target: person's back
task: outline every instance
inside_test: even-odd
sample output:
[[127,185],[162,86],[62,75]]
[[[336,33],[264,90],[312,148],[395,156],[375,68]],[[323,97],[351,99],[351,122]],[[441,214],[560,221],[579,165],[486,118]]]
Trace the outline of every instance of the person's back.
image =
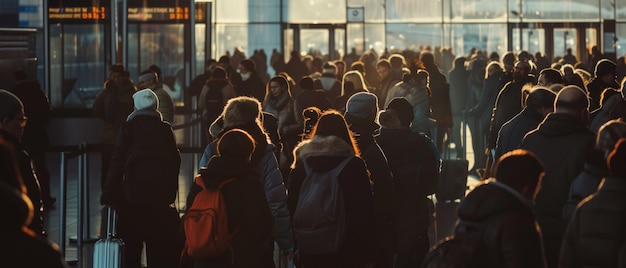
[[545,176],[542,182],[540,190],[535,200],[535,209],[538,221],[541,227],[546,248],[546,254],[548,262],[551,267],[556,266],[562,237],[562,230],[564,226],[562,219],[562,210],[567,199],[570,184],[582,170],[584,165],[584,155],[593,147],[594,135],[585,125],[588,115],[588,102],[585,92],[575,86],[567,86],[560,91],[556,98],[555,105],[555,113],[549,114],[539,127],[527,134],[521,144],[520,148],[529,150],[542,160],[545,166]]
[[626,224],[626,170],[623,165],[626,155],[626,139],[621,138],[606,160],[612,175],[605,177],[604,182],[599,190],[579,204],[570,221],[564,239],[559,260],[559,267],[624,267],[626,258],[625,240],[623,231]]
[[543,172],[543,166],[536,157],[527,151],[521,150],[514,150],[501,157],[494,170],[497,180],[491,179],[479,185],[467,195],[459,207],[458,214],[460,222],[455,231],[455,235],[463,231],[463,223],[474,223],[480,225],[483,230],[482,240],[487,250],[483,255],[489,258],[490,267],[546,267],[541,235],[533,212],[532,201]]

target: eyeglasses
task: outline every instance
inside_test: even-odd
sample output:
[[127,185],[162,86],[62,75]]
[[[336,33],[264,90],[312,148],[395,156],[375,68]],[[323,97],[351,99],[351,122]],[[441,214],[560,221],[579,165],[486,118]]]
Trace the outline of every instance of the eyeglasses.
[[20,123],[21,127],[24,127],[26,124],[28,119],[27,117],[22,115],[23,116],[18,116],[20,115],[14,117],[14,119],[18,120]]

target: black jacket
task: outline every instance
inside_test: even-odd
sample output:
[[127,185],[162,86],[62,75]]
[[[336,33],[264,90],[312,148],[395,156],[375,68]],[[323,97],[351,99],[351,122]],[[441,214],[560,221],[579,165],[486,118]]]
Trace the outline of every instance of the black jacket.
[[499,73],[490,76],[486,78],[480,100],[479,100],[478,104],[469,111],[469,115],[474,116],[480,120],[480,124],[485,134],[489,130],[489,126],[499,91],[503,88],[505,82],[501,81],[505,74],[503,73]]
[[322,137],[318,136],[312,139],[301,142],[295,150],[296,159],[295,165],[290,174],[288,188],[288,199],[287,204],[292,216],[297,206],[300,188],[306,176],[303,161],[307,161],[312,170],[326,171],[334,168],[346,157],[353,157],[340,173],[338,179],[343,194],[348,222],[346,238],[342,247],[338,252],[326,255],[309,256],[301,255],[301,260],[306,263],[314,263],[324,267],[335,265],[357,266],[371,260],[373,253],[375,227],[374,222],[374,204],[367,169],[362,159],[353,155],[352,148],[341,139],[335,136]]
[[594,194],[583,201],[574,213],[567,229],[560,255],[559,267],[626,267],[626,254],[624,226],[626,226],[626,182],[625,178],[607,177],[602,187]]
[[617,89],[620,87],[616,83],[612,84],[608,84],[600,78],[593,78],[587,85],[587,89],[589,94],[590,102],[590,106],[589,108],[591,112],[601,107],[600,99],[603,91],[607,88],[612,88]]
[[544,119],[543,115],[538,112],[531,109],[525,108],[525,109],[503,125],[498,134],[495,157],[496,160],[505,153],[518,148],[522,140],[527,133],[536,128]]
[[[491,265],[487,267],[546,267],[542,244],[541,233],[532,210],[532,204],[515,190],[505,184],[490,180],[478,186],[468,194],[459,207],[458,216],[461,221],[478,223],[486,227],[483,240],[486,246]],[[459,232],[458,227],[454,234]]]
[[[211,189],[216,189],[220,183],[228,179],[234,178],[235,180],[224,185],[221,189],[226,207],[229,228],[230,232],[236,232],[232,242],[232,254],[228,252],[211,259],[197,260],[198,264],[210,264],[214,267],[264,267],[263,255],[260,250],[271,236],[273,224],[273,218],[266,200],[264,190],[258,179],[259,175],[251,163],[240,160],[226,157],[213,156],[209,161],[205,170],[201,170],[202,179],[207,187]],[[190,192],[188,199],[194,200],[197,192]],[[232,257],[233,266],[228,265]]]
[[535,211],[543,234],[547,260],[550,265],[554,265],[558,259],[558,253],[562,240],[563,231],[566,225],[562,218],[562,211],[567,199],[571,183],[583,169],[585,155],[593,148],[595,135],[575,116],[564,114],[554,113],[548,115],[538,128],[528,133],[522,142],[521,147],[534,153],[544,163],[545,173],[541,185],[541,189],[535,199]]
[[609,172],[604,155],[601,151],[594,151],[593,153],[589,153],[587,157],[588,157],[583,170],[571,183],[568,199],[563,209],[563,218],[568,222],[577,206],[581,201],[597,191],[600,184],[604,177],[609,175]]
[[102,195],[102,203],[113,206],[126,205],[161,208],[167,207],[175,201],[178,188],[178,175],[181,161],[179,152],[177,148],[175,138],[170,124],[161,120],[160,114],[153,111],[142,110],[135,112],[129,116],[129,120],[123,124],[112,156],[110,169]]
[[498,93],[491,122],[490,131],[490,135],[488,141],[488,148],[495,148],[495,146],[499,131],[502,125],[511,119],[517,114],[522,111],[522,90],[523,86],[533,82],[534,77],[528,76],[520,81],[515,80],[506,84]]

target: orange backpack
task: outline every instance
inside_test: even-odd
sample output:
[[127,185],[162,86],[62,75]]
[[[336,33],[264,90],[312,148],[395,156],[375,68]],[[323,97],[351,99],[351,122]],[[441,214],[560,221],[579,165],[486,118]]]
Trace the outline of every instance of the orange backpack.
[[221,190],[224,185],[233,181],[233,178],[222,181],[216,189],[208,189],[205,185],[200,174],[195,177],[195,183],[200,186],[203,190],[197,194],[191,206],[183,218],[186,241],[187,254],[193,258],[208,258],[217,256],[225,252],[231,248],[231,244],[234,234],[229,231],[226,207]]

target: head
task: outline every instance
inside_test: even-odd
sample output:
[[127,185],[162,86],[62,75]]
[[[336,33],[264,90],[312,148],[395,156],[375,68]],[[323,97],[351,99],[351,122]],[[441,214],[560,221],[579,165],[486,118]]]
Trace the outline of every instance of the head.
[[560,90],[556,97],[555,104],[555,113],[564,114],[569,114],[578,117],[583,124],[587,124],[589,117],[589,100],[585,91],[578,87],[579,86],[570,85],[565,87]]
[[156,111],[158,108],[158,98],[154,92],[151,89],[147,88],[146,89],[140,90],[133,94],[134,107],[136,111],[145,110],[151,110]]
[[242,97],[231,98],[226,104],[221,116],[224,122],[223,128],[228,129],[237,127],[245,125],[251,123],[256,123],[260,126],[262,126],[261,121],[261,112],[262,110],[260,102],[254,98],[249,97],[245,96],[240,96]]
[[205,74],[211,74],[213,71],[218,65],[217,61],[214,59],[207,59],[205,65]]
[[598,131],[596,138],[596,143],[595,148],[603,152],[605,157],[613,150],[615,144],[618,140],[622,138],[626,138],[626,123],[620,120],[610,120],[601,126]]
[[526,60],[521,60],[516,63],[514,68],[513,69],[514,80],[522,80],[526,78],[531,71],[531,67],[530,63]]
[[239,129],[232,129],[222,134],[222,135],[217,142],[217,154],[222,157],[226,157],[233,158],[249,162],[255,149],[256,145],[255,141],[248,133],[243,130]]
[[390,62],[386,59],[382,59],[378,61],[376,65],[376,69],[377,71],[379,80],[383,80],[389,77],[389,76],[391,72],[391,66]]
[[334,63],[330,62],[328,62],[323,65],[323,67],[322,74],[326,76],[326,75],[334,77],[336,77],[337,73],[337,67]]
[[556,97],[555,93],[547,88],[543,87],[536,87],[531,89],[527,97],[526,102],[526,107],[533,110],[537,111],[545,117],[548,113],[552,113],[554,110],[554,102]]
[[414,77],[415,81],[424,86],[428,87],[429,85],[429,75],[428,71],[420,69],[421,70],[417,70],[417,72]]
[[544,69],[540,72],[537,84],[539,86],[543,86],[548,87],[552,85],[553,84],[561,84],[563,83],[563,79],[561,74],[558,70],[550,68],[545,68],[547,69]]
[[117,87],[122,87],[125,76],[126,71],[123,65],[121,64],[115,64],[110,67],[108,80],[112,81]]
[[161,83],[162,79],[162,73],[161,68],[154,64],[150,66],[149,65],[148,70],[154,71],[152,72],[156,73],[157,83]]
[[414,118],[414,111],[413,106],[409,103],[407,99],[403,97],[397,97],[392,99],[385,109],[385,111],[393,111],[397,117],[402,128],[403,127],[410,127]]
[[340,138],[353,148],[355,155],[359,155],[360,154],[354,138],[343,116],[339,113],[333,110],[329,110],[321,114],[319,119],[311,134],[314,139],[317,136],[336,136]]
[[20,99],[12,93],[8,91],[4,90],[0,90],[0,129],[8,132],[11,136],[19,141],[22,138],[23,130],[27,122],[27,118],[24,112],[24,107]]
[[458,69],[462,68],[465,69],[465,65],[466,59],[465,57],[458,57],[454,60],[452,69]]
[[216,66],[214,70],[212,71],[210,76],[209,81],[227,81],[229,80],[227,71],[222,67],[220,66]]
[[349,69],[354,70],[359,72],[363,75],[365,75],[365,66],[363,62],[361,61],[356,61],[351,64],[351,68]]
[[346,71],[346,64],[344,61],[340,60],[336,60],[334,63],[337,69],[337,78],[340,79],[344,76],[343,75]]
[[504,72],[504,67],[500,63],[496,61],[492,61],[491,63],[490,61],[486,67],[486,76],[485,78],[494,76],[495,75],[499,75]]
[[347,82],[351,82],[354,86],[355,90],[363,90],[367,91],[367,87],[364,81],[365,81],[362,74],[360,72],[356,71],[353,70],[345,73],[343,78],[342,80],[342,92],[344,92],[345,85],[343,85]]
[[435,66],[435,59],[434,55],[430,52],[426,51],[423,51],[420,55],[420,60],[424,65],[427,68],[431,68],[429,67]]
[[243,81],[244,81],[248,80],[251,76],[256,74],[256,69],[254,61],[247,59],[246,60],[242,60],[239,64],[239,65],[238,69]]
[[391,69],[394,70],[402,70],[402,68],[406,66],[406,61],[404,57],[400,54],[393,54],[389,57],[389,61],[391,65]]
[[620,138],[616,143],[613,149],[609,154],[607,158],[607,165],[612,175],[618,177],[622,178],[626,178],[626,165],[623,164],[626,160],[626,138]]
[[501,156],[495,166],[494,171],[497,181],[505,184],[516,190],[530,200],[533,200],[540,189],[541,181],[544,174],[544,167],[542,163],[532,152],[521,149],[516,149]]
[[594,73],[595,77],[600,79],[608,84],[615,84],[616,77],[616,73],[615,71],[617,66],[616,63],[615,63],[610,60],[606,59],[601,59],[603,60],[598,61],[595,67],[595,71]]
[[505,53],[502,58],[502,63],[505,70],[505,71],[510,72],[512,72],[517,61],[517,57],[515,55],[512,51],[509,51]]
[[299,80],[298,84],[301,89],[305,91],[310,90],[314,90],[314,81],[312,77],[308,76],[304,76]]
[[378,112],[378,100],[377,96],[371,93],[367,92],[358,92],[351,96],[348,100],[346,104],[346,115],[350,115],[359,118],[365,119],[369,121],[374,121]]
[[151,88],[155,85],[156,85],[158,80],[157,75],[154,71],[150,70],[145,70],[140,73],[137,79],[137,81],[139,89],[142,89]]
[[269,80],[266,86],[266,98],[270,97],[270,96],[274,97],[278,97],[280,96],[285,92],[291,96],[290,90],[290,86],[286,78],[285,78],[281,76],[275,76]]

